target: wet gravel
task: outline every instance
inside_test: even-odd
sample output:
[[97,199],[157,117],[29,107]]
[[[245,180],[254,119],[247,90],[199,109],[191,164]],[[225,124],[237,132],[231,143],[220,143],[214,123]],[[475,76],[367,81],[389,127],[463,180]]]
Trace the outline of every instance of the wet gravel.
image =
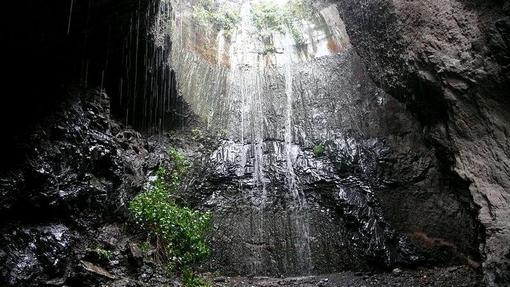
[[257,277],[217,277],[213,279],[213,286],[222,287],[252,287],[284,286],[325,287],[350,286],[354,287],[387,286],[416,287],[423,286],[484,286],[481,274],[477,271],[469,267],[460,266],[455,267],[413,270],[404,270],[396,269],[392,272],[388,273],[379,273],[347,272],[318,276],[297,277],[283,278]]

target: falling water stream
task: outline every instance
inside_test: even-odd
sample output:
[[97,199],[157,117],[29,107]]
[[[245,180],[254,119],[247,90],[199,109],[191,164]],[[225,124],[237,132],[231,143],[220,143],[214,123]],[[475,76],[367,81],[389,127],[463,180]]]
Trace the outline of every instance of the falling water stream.
[[[228,36],[223,29],[216,30],[210,25],[204,25],[195,19],[193,7],[201,2],[177,0],[172,5],[177,8],[173,13],[173,42],[171,64],[176,71],[180,94],[206,125],[208,129],[217,133],[222,143],[211,155],[211,166],[217,166],[218,172],[229,173],[229,166],[235,166],[234,180],[239,193],[238,197],[246,197],[246,202],[242,212],[249,215],[240,217],[239,228],[227,223],[242,214],[228,215],[223,222],[217,222],[230,233],[245,237],[238,248],[247,252],[242,255],[250,258],[245,274],[265,274],[276,268],[282,273],[309,274],[314,270],[311,245],[309,204],[295,171],[298,158],[303,157],[303,151],[294,135],[297,129],[294,122],[294,104],[296,100],[295,79],[296,66],[308,61],[337,53],[337,49],[331,49],[332,41],[337,48],[345,39],[327,25],[336,21],[339,13],[314,13],[314,19],[299,22],[296,30],[273,31],[268,38],[261,37],[253,19],[254,8],[263,1],[225,1],[238,6],[239,20],[234,30]],[[281,241],[283,258],[271,256],[271,246]],[[277,9],[284,9],[285,1],[277,1]],[[278,198],[284,199],[286,208],[281,210]],[[303,39],[304,43],[296,43],[296,32]],[[221,190],[213,196],[214,200],[221,196]],[[274,171],[275,166],[282,166],[278,170]],[[277,182],[282,175],[281,185]],[[268,49],[268,44],[275,45]]]
[[71,30],[71,26],[72,16],[73,10],[74,0],[70,0],[70,4],[68,20],[67,33],[67,35],[70,35]]

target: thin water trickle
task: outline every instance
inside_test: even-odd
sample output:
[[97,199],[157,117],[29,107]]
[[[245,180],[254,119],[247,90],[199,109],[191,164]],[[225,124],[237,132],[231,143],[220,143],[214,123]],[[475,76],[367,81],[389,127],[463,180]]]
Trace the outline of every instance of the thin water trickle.
[[222,64],[223,59],[223,55],[225,47],[225,37],[223,36],[224,30],[222,30],[218,33],[217,40],[217,64],[220,65]]
[[104,91],[104,82],[105,72],[103,69],[101,72],[101,77],[100,90],[102,94]]
[[70,4],[68,20],[67,33],[67,35],[70,35],[71,29],[72,14],[73,12],[74,0],[70,0]]
[[299,196],[296,192],[294,184],[295,177],[294,172],[292,158],[292,112],[293,90],[292,58],[290,48],[290,46],[285,48],[286,61],[284,66],[285,68],[285,83],[286,105],[285,133],[285,149],[287,169],[287,181],[288,189],[292,191],[295,199],[299,200]]

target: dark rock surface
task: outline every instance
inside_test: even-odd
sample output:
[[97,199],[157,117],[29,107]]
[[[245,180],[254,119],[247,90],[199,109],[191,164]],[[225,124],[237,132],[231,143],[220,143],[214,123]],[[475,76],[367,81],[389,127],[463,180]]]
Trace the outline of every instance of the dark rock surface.
[[[10,169],[3,170],[0,176],[0,210],[2,226],[0,230],[0,285],[17,286],[65,286],[97,286],[129,275],[130,280],[149,282],[153,280],[167,282],[157,264],[149,264],[132,262],[129,246],[138,243],[126,228],[127,212],[126,207],[127,201],[141,190],[148,172],[153,170],[163,161],[156,155],[150,156],[148,142],[137,132],[122,127],[110,119],[109,98],[102,92],[71,89],[68,97],[56,114],[43,121],[28,139],[20,139],[19,148],[24,150],[26,158]],[[103,258],[105,254],[110,254],[111,258]]]
[[39,276],[47,276],[50,278],[61,276],[65,273],[67,267],[68,261],[67,257],[70,255],[73,242],[73,235],[69,229],[65,225],[57,224],[31,226],[7,229],[2,227],[2,249],[0,257],[2,264],[1,272],[2,282],[11,286],[26,285],[32,282],[40,280]]
[[[464,189],[468,188],[480,210],[478,217],[483,226],[485,241],[479,246],[483,255],[486,280],[489,284],[507,284],[510,280],[509,244],[510,240],[510,206],[508,198],[510,183],[508,128],[510,124],[510,104],[508,94],[510,80],[509,67],[509,38],[508,29],[510,6],[508,1],[410,1],[386,0],[352,1],[337,1],[353,44],[366,65],[371,76],[379,86],[405,104],[413,113],[421,124],[422,133],[440,153],[445,169],[454,174],[463,182]],[[405,212],[407,204],[393,205],[395,214]],[[394,222],[402,221],[398,216],[390,215]]]
[[[30,137],[19,142],[20,149],[24,150],[25,158],[10,169],[2,171],[1,188],[1,206],[2,222],[13,218],[30,220],[34,218],[41,220],[45,218],[54,218],[61,214],[71,214],[101,207],[106,209],[105,215],[113,215],[119,207],[126,203],[127,198],[139,190],[144,180],[143,161],[147,153],[145,144],[139,133],[132,130],[123,130],[110,119],[109,100],[106,94],[95,91],[82,92],[78,89],[69,93],[69,98],[62,106],[61,110],[41,123]],[[71,219],[78,223],[88,217],[93,220],[100,215],[95,212],[90,212]]]

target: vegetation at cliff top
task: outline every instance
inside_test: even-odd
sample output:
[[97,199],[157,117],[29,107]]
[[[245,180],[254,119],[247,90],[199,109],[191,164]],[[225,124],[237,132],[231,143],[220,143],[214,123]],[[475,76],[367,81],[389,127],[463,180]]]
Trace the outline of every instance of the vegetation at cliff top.
[[220,5],[217,1],[213,0],[199,0],[194,4],[193,11],[193,17],[205,26],[209,25],[213,25],[214,28],[219,31],[223,31],[223,32],[226,37],[230,37],[236,26],[240,20],[240,12],[238,7],[232,3],[227,2]]
[[306,0],[289,0],[283,7],[272,1],[266,1],[256,4],[251,11],[253,20],[258,30],[259,36],[263,41],[267,41],[271,36],[273,32],[285,33],[287,31],[289,32],[296,44],[303,44],[304,40],[299,29],[299,21],[311,19],[312,15],[311,9],[311,5],[306,2]]
[[[251,10],[252,20],[257,28],[259,36],[263,41],[267,40],[273,32],[284,33],[289,32],[296,44],[303,44],[304,40],[299,29],[300,21],[312,19],[312,6],[305,0],[290,0],[281,6],[273,1],[265,1],[255,4]],[[235,30],[241,19],[239,5],[232,2],[225,2],[221,3],[215,0],[198,0],[194,3],[193,10],[193,17],[205,26],[210,26],[219,31],[223,31],[225,36],[230,37]]]
[[193,272],[191,268],[209,256],[209,248],[204,239],[210,224],[210,214],[185,207],[178,206],[171,195],[179,188],[181,181],[188,168],[189,164],[184,157],[174,149],[170,149],[169,154],[174,166],[170,172],[161,167],[157,172],[156,179],[148,189],[137,196],[130,202],[129,207],[138,225],[147,232],[151,241],[156,247],[158,259],[166,264],[167,270],[180,274],[184,283],[189,282],[184,286],[204,286],[205,282],[197,277]]

